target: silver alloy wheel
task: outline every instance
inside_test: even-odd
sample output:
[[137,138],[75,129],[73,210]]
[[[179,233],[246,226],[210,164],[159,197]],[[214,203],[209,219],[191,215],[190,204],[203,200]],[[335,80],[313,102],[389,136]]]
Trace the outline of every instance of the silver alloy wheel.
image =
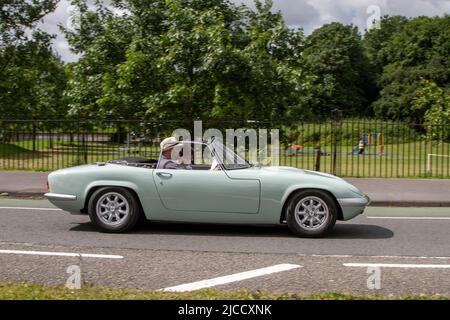
[[96,213],[98,218],[104,223],[110,226],[117,226],[121,224],[125,221],[128,216],[130,211],[130,207],[128,202],[124,196],[118,193],[114,192],[108,192],[101,196],[97,202],[96,207]]
[[301,199],[297,204],[294,211],[295,217],[296,222],[304,229],[310,230],[314,230],[320,228],[327,220],[329,216],[329,209],[325,201],[318,197],[312,196],[308,196]]

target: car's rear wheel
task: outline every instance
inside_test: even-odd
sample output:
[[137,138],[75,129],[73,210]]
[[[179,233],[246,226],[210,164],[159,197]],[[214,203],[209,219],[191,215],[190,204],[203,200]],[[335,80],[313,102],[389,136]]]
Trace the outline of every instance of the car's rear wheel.
[[322,237],[329,233],[335,225],[338,213],[338,208],[336,203],[332,197],[327,193],[320,190],[301,190],[291,197],[287,206],[287,224],[291,231],[298,236],[311,238]]
[[105,187],[97,190],[93,193],[89,201],[89,215],[92,222],[104,232],[119,233],[131,230],[136,224],[141,214],[138,201],[133,193],[127,189],[119,187]]

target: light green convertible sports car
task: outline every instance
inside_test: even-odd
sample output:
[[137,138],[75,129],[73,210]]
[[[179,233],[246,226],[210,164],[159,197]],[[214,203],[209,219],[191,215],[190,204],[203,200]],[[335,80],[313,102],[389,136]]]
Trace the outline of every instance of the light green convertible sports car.
[[[331,231],[337,220],[349,220],[362,213],[369,202],[369,198],[353,186],[342,179],[329,174],[287,167],[264,167],[252,165],[248,163],[218,141],[206,142],[183,141],[183,147],[198,148],[210,158],[169,169],[161,167],[163,156],[158,161],[139,158],[125,158],[102,163],[73,167],[52,172],[48,177],[48,191],[45,195],[55,206],[74,214],[89,214],[91,221],[103,232],[125,232],[131,230],[141,217],[153,221],[166,221],[196,223],[218,223],[231,224],[274,225],[287,224],[293,233],[301,237],[322,237]],[[220,157],[224,152],[226,156]]]

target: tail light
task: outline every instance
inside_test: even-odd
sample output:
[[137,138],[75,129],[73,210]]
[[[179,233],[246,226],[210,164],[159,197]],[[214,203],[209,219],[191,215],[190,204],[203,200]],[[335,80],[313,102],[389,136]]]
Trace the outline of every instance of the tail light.
[[45,188],[46,192],[49,192],[50,190],[50,188],[48,180],[46,180],[45,184]]

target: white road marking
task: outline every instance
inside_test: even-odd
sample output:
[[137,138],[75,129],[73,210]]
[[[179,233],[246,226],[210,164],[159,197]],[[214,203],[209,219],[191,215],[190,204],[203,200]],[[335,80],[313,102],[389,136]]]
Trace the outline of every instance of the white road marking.
[[398,268],[425,268],[444,269],[450,269],[450,265],[438,264],[398,264],[376,263],[344,263],[343,265],[347,267],[377,267]]
[[78,253],[56,252],[34,251],[11,250],[0,250],[0,254],[11,254],[30,255],[53,256],[76,257],[96,258],[115,259],[122,259],[125,257],[118,255],[112,255],[98,254]]
[[38,207],[40,208],[26,207],[0,207],[0,209],[7,209],[24,210],[32,210],[49,211],[63,211],[62,209],[56,208],[46,208]]
[[394,219],[413,220],[450,220],[450,217],[396,217],[388,216],[390,217],[376,216],[367,216],[368,219]]
[[356,258],[360,257],[367,258],[383,258],[404,259],[450,259],[450,256],[406,256],[384,255],[376,255],[368,256],[341,254],[305,254],[299,253],[298,256],[305,257],[314,257],[335,258]]
[[301,267],[303,266],[292,264],[280,264],[273,266],[244,272],[210,279],[200,281],[191,283],[184,284],[176,286],[164,288],[163,291],[184,292],[193,291],[201,289],[229,283],[248,279],[266,275],[279,272],[286,271],[297,268]]
[[443,256],[420,256],[399,256],[380,255],[376,256],[364,256],[364,258],[385,258],[404,259],[435,259],[446,260],[450,259],[450,258],[448,255],[447,257]]

